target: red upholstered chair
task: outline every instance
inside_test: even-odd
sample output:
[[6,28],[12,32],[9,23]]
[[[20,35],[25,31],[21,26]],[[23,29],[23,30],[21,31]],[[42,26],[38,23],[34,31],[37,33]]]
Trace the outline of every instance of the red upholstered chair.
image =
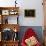
[[[32,36],[36,38],[37,42],[34,46],[41,46],[40,42],[38,41],[37,36],[33,29],[32,28],[28,28],[26,32],[25,33],[24,37],[22,39],[21,46],[27,46],[27,45],[25,41],[27,39],[31,38]],[[31,46],[31,45],[30,44],[30,46]]]

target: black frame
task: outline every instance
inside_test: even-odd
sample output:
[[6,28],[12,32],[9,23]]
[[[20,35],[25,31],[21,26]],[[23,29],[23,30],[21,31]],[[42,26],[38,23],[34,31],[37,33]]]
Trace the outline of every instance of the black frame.
[[35,17],[35,9],[25,9],[24,11],[25,17]]

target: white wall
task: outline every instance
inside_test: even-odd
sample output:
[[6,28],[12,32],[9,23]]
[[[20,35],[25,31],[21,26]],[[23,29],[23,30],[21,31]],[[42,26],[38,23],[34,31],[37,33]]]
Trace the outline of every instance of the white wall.
[[[20,7],[19,11],[20,9],[19,13],[20,17],[19,15],[19,24],[22,26],[43,26],[43,11],[42,0],[17,0],[18,5],[16,5]],[[28,18],[24,17],[24,9],[35,9],[35,13],[36,17],[33,18],[29,17]],[[16,0],[0,0],[0,6],[4,7],[5,6],[14,6],[15,5],[14,1]]]
[[[24,25],[29,26],[43,26],[43,11],[42,0],[24,0],[22,3],[25,5],[20,5],[23,7],[20,9],[23,9],[19,12],[21,13],[20,15],[21,21],[20,19],[20,24],[26,26]],[[36,17],[34,18],[29,17],[29,18],[24,17],[24,9],[35,9],[36,10],[36,14],[35,12]],[[23,2],[24,2],[25,3],[23,3]]]

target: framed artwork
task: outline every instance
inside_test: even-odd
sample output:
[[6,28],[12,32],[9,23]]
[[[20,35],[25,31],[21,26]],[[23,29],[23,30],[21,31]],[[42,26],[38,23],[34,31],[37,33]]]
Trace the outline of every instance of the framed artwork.
[[2,10],[2,15],[9,15],[9,10]]
[[25,9],[24,11],[25,17],[35,17],[35,10],[33,9]]

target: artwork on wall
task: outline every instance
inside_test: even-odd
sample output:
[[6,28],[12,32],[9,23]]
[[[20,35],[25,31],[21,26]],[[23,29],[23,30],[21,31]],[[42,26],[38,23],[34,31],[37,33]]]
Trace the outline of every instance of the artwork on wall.
[[9,15],[9,10],[2,10],[2,15]]
[[26,9],[24,10],[25,14],[24,12],[25,16],[26,17],[35,17],[35,9]]

